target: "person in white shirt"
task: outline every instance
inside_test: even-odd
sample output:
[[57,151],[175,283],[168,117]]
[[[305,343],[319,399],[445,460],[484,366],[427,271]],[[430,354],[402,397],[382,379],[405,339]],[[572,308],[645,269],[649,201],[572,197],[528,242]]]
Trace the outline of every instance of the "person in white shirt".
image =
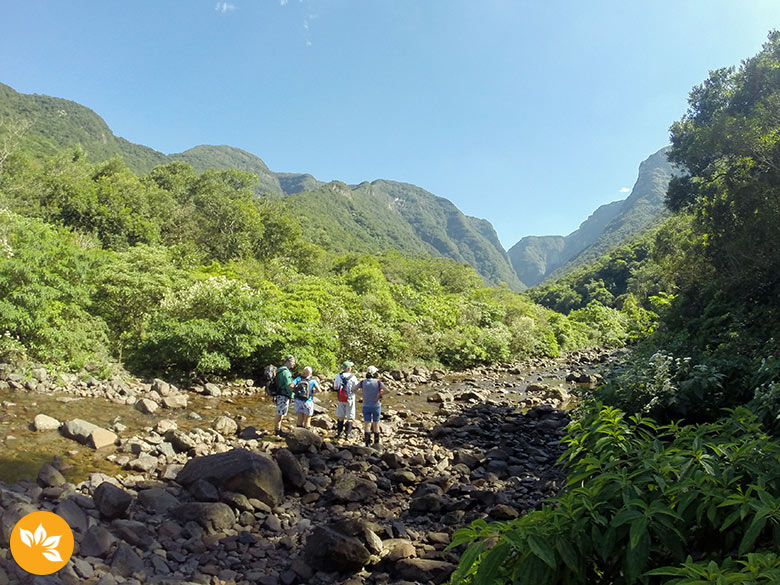
[[336,440],[340,437],[343,430],[345,439],[349,439],[352,429],[355,417],[355,388],[358,383],[356,376],[351,373],[352,367],[355,365],[350,361],[346,361],[342,363],[342,372],[335,377],[334,382],[334,390],[338,395],[337,410],[336,414],[337,418],[337,429]]

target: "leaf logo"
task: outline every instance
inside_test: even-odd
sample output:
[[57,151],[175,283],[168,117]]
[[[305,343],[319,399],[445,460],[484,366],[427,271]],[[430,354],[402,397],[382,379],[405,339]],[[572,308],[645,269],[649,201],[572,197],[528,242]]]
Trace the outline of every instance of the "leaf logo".
[[61,562],[62,558],[56,549],[60,542],[61,536],[55,536],[47,537],[47,534],[41,523],[39,524],[34,534],[29,531],[20,528],[20,537],[23,543],[32,548],[34,544],[45,549],[42,553],[49,561],[56,562]]
[[74,543],[73,532],[64,519],[57,515],[50,512],[35,512],[25,516],[15,525],[11,535],[10,547],[13,557],[22,569],[30,573],[38,575],[48,575],[60,570],[68,561],[72,555]]

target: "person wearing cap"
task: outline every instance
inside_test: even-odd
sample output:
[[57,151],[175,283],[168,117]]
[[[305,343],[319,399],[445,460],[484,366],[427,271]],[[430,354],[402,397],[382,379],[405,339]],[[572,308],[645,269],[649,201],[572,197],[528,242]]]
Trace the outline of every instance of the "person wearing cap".
[[354,364],[350,361],[344,361],[342,364],[342,372],[335,377],[334,382],[334,390],[338,393],[337,412],[336,410],[337,422],[337,430],[336,439],[339,439],[343,430],[345,439],[349,439],[352,429],[355,416],[355,396],[354,391],[358,382],[355,376],[350,372]]
[[290,401],[293,396],[293,389],[294,387],[291,369],[294,367],[296,362],[294,356],[288,354],[285,358],[285,362],[277,371],[276,380],[277,388],[275,424],[275,434],[279,436],[283,435],[282,426],[282,419],[288,414]]
[[295,412],[297,416],[297,426],[308,429],[311,423],[311,419],[314,413],[314,393],[321,391],[317,379],[312,377],[313,370],[310,366],[306,366],[303,370],[302,375],[297,378],[293,381],[293,385],[296,389],[301,385],[305,385],[306,392],[305,397],[299,395],[296,390],[295,403]]
[[378,369],[374,366],[368,366],[366,373],[366,378],[359,383],[358,388],[363,392],[363,404],[362,409],[364,424],[364,439],[367,447],[371,444],[371,431],[373,431],[373,441],[376,446],[380,441],[380,428],[379,423],[381,415],[381,397],[384,387],[382,381],[378,379]]

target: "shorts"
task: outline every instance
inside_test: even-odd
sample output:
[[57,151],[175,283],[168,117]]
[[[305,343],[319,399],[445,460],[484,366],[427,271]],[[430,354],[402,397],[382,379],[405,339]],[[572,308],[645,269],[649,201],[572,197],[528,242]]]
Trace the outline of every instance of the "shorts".
[[364,420],[364,422],[379,422],[381,415],[381,404],[376,404],[368,406],[364,405],[362,409]]
[[355,402],[354,397],[348,402],[338,402],[337,405],[336,415],[338,419],[342,419],[355,420]]
[[290,398],[283,395],[278,395],[276,403],[276,415],[280,416],[284,416],[288,414],[289,408]]
[[312,416],[314,413],[314,405],[313,401],[307,400],[302,400],[296,399],[294,409],[296,414],[303,414],[307,416]]

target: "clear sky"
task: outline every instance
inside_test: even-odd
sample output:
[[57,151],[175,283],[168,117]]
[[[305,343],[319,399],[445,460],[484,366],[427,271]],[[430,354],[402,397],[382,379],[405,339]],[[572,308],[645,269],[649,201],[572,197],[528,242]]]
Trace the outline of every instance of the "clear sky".
[[0,0],[0,81],[21,92],[45,94],[74,100],[97,111],[117,135],[169,154],[200,144],[228,144],[255,153],[274,171],[311,173],[320,180],[353,183],[381,178],[410,182],[451,200],[467,214],[490,219],[507,249],[524,235],[569,234],[601,204],[624,198],[636,179],[639,162],[668,143],[668,126],[685,112],[688,91],[713,69],[736,64],[759,51],[769,29],[780,28],[780,0],[514,0],[113,0]]

